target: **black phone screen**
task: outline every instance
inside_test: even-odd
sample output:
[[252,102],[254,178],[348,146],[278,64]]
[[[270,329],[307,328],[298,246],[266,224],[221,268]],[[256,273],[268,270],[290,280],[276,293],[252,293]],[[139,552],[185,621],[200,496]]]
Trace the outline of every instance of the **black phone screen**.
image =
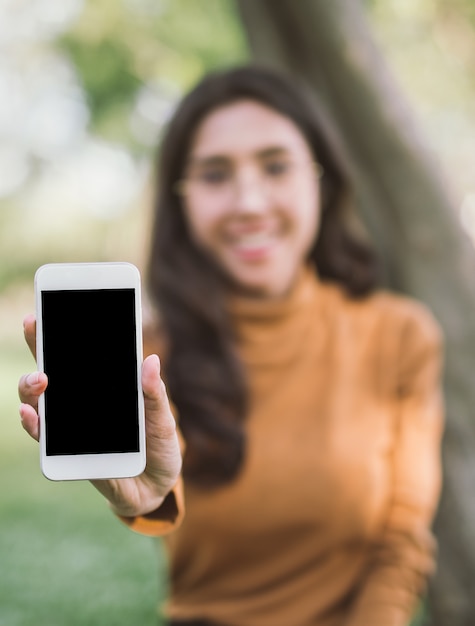
[[48,377],[48,386],[45,392],[45,438],[47,455],[71,455],[134,452],[139,452],[139,431],[136,322],[135,305],[136,291],[131,288],[119,289],[93,289],[42,291],[41,297],[43,332],[44,370]]

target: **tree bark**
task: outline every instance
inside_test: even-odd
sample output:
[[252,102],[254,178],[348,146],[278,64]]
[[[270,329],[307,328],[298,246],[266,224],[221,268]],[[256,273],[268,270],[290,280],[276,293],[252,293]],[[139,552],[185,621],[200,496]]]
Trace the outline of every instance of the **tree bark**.
[[387,285],[426,302],[442,325],[446,344],[445,384],[447,419],[443,448],[444,486],[435,528],[439,543],[438,571],[431,583],[430,594],[431,625],[436,626],[473,626],[475,621],[475,451],[475,254],[473,246],[460,226],[446,182],[417,127],[412,113],[388,69],[367,24],[362,5],[354,0],[236,0],[255,60],[290,72],[309,86],[323,108],[334,135],[343,152],[354,183],[361,218],[383,260]]

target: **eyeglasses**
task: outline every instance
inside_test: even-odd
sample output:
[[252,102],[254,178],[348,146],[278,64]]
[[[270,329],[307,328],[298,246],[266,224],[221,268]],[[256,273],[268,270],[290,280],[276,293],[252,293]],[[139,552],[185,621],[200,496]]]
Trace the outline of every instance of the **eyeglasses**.
[[177,194],[185,197],[191,194],[197,194],[203,197],[224,201],[235,197],[252,181],[266,197],[281,198],[294,190],[296,185],[301,179],[302,174],[306,171],[319,179],[323,174],[323,167],[316,161],[299,161],[286,158],[280,158],[266,161],[247,167],[244,173],[244,167],[238,168],[223,159],[218,159],[191,167],[186,176],[175,184],[174,189]]

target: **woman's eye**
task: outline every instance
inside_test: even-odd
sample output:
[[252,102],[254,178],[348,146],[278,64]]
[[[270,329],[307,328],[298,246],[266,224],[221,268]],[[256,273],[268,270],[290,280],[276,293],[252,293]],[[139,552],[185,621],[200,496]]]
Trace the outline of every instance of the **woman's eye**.
[[210,185],[217,185],[222,184],[228,182],[231,176],[230,171],[223,169],[211,169],[202,172],[199,176],[200,180],[204,183]]
[[290,171],[291,167],[291,163],[288,161],[278,160],[280,161],[275,161],[269,162],[265,164],[265,173],[270,176],[276,177],[281,176],[286,174]]

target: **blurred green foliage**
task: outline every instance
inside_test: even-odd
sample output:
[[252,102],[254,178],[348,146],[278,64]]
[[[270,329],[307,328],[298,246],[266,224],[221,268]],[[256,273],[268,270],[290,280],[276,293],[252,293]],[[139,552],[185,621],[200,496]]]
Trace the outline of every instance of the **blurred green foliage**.
[[71,35],[64,38],[61,42],[61,47],[71,58],[82,80],[94,122],[99,122],[107,116],[115,107],[119,103],[130,106],[134,95],[140,85],[140,81],[134,72],[134,58],[131,50],[122,40],[115,38],[103,39],[97,42],[92,42],[88,44],[82,40]]
[[72,28],[57,42],[59,49],[69,56],[81,79],[90,107],[93,131],[107,138],[126,142],[132,147],[138,147],[127,131],[127,115],[138,91],[143,85],[168,82],[181,92],[208,70],[234,64],[249,57],[244,33],[237,18],[235,3],[230,0],[163,0],[153,3],[144,1],[126,2],[111,2],[107,0],[85,0],[84,9]]
[[[140,159],[152,159],[160,133],[151,132],[144,144],[131,129],[131,118],[140,92],[147,88],[172,105],[189,86],[208,70],[238,63],[248,58],[246,38],[236,14],[236,8],[233,0],[125,0],[118,2],[107,0],[84,0],[82,11],[61,36],[41,42],[41,55],[59,55],[69,61],[84,93],[90,116],[87,132],[90,137],[128,151],[140,166]],[[135,203],[127,215],[101,220],[87,212],[72,211],[70,206],[62,207],[63,197],[58,193],[57,208],[41,198],[43,177],[55,168],[35,156],[32,173],[17,195],[0,201],[0,293],[16,281],[32,281],[35,269],[42,263],[56,261],[106,260],[119,257],[135,262],[133,250],[144,246],[136,240],[137,228],[133,220],[144,220],[143,213]],[[58,173],[57,188],[61,189],[61,179]],[[114,248],[113,241],[125,243]],[[127,243],[124,233],[129,233]]]

